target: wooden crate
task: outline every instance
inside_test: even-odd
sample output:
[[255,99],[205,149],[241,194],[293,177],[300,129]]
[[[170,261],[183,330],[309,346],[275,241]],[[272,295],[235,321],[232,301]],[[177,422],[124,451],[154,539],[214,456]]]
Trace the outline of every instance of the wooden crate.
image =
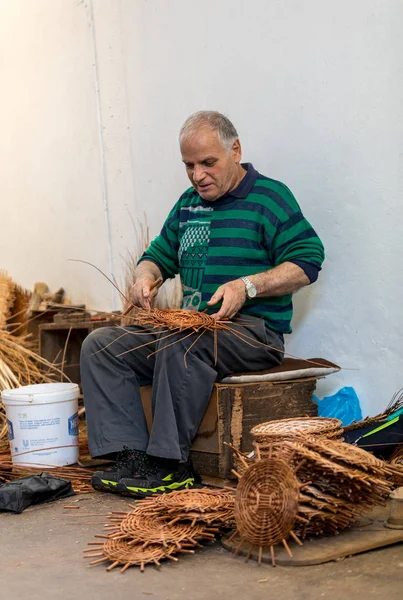
[[80,365],[80,355],[82,343],[89,333],[101,327],[107,327],[120,324],[120,320],[110,321],[89,321],[41,324],[39,327],[39,354],[48,361],[60,365],[65,354],[64,368],[64,372],[71,381],[80,385],[81,384]]
[[[317,380],[313,378],[282,382],[265,382],[241,384],[215,384],[211,398],[197,435],[192,446],[191,455],[195,468],[201,475],[230,481],[235,478],[231,471],[234,467],[233,453],[223,442],[229,443],[245,453],[252,450],[251,428],[260,423],[272,420],[302,416],[317,416],[317,405],[312,399]],[[142,399],[148,425],[151,426],[151,386],[141,387]]]

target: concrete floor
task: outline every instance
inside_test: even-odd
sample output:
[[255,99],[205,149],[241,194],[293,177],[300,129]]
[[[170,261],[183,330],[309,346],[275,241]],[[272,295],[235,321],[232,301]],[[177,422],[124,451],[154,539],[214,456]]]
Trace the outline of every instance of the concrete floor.
[[[117,570],[107,573],[101,564],[90,568],[81,553],[94,534],[102,532],[105,518],[84,516],[93,513],[100,514],[112,510],[126,510],[127,499],[104,494],[94,493],[27,509],[22,515],[0,514],[0,599],[5,600],[92,599],[103,600],[152,598],[156,600],[169,600],[184,599],[199,600],[232,597],[238,600],[278,598],[282,600],[304,600],[322,598],[329,600],[403,600],[403,544],[318,566],[292,568],[263,566],[259,567],[254,563],[245,564],[242,559],[236,558],[217,544],[207,547],[193,555],[181,557],[178,563],[164,563],[160,571],[150,565],[143,574],[135,567],[122,574]],[[76,503],[80,510],[66,510],[62,506]]]

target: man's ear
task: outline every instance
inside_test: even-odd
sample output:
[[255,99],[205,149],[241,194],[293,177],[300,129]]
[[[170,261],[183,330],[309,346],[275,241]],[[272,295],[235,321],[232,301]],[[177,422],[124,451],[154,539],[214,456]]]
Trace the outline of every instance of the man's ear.
[[242,151],[240,141],[239,139],[236,139],[233,144],[231,150],[233,156],[236,163],[240,163],[240,162],[242,158]]

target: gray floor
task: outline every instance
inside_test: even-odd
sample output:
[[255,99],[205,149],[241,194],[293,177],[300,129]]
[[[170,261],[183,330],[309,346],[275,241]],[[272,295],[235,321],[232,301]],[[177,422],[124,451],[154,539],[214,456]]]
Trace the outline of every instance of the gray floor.
[[[95,493],[29,509],[20,515],[0,514],[0,599],[38,600],[78,598],[104,600],[112,598],[121,599],[153,598],[159,600],[191,599],[198,600],[232,597],[238,600],[270,599],[274,598],[303,600],[321,598],[329,600],[373,600],[403,600],[403,544],[318,566],[294,568],[258,566],[254,563],[245,564],[243,560],[236,558],[217,544],[180,559],[178,563],[163,564],[161,571],[149,566],[143,575],[137,568],[131,568],[123,575],[117,570],[107,573],[101,564],[90,568],[82,556],[82,550],[96,533],[102,533],[104,517],[87,517],[86,514],[104,514],[110,510],[126,510],[127,499]],[[76,503],[80,510],[66,510],[62,506]]]

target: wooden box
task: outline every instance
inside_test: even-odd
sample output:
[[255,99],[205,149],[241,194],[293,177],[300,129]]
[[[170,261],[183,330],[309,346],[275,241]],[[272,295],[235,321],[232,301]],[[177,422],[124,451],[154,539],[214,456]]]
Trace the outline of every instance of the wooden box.
[[120,324],[120,320],[105,320],[103,321],[86,321],[59,323],[53,323],[41,324],[39,327],[39,354],[47,360],[60,366],[64,358],[64,367],[63,371],[71,381],[80,385],[81,384],[80,365],[80,355],[82,343],[89,333],[101,327],[107,327]]
[[[191,450],[191,455],[196,471],[205,476],[229,480],[235,478],[231,471],[234,467],[233,453],[223,442],[229,443],[244,453],[253,450],[250,430],[257,424],[273,420],[301,416],[317,416],[317,404],[311,399],[317,383],[315,378],[282,382],[266,382],[239,384],[215,384],[210,401]],[[151,423],[151,385],[141,388],[144,409],[149,427]]]

